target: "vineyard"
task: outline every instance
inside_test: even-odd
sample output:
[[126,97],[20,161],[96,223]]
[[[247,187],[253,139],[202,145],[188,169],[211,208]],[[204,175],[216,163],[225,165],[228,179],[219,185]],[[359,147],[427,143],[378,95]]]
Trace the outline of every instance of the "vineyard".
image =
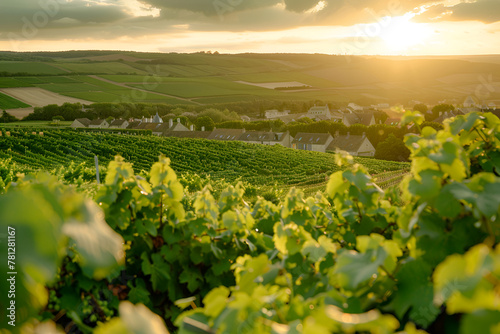
[[[50,170],[62,165],[69,165],[70,161],[77,163],[86,163],[89,168],[94,165],[94,155],[98,156],[101,164],[105,166],[117,155],[121,155],[126,161],[131,162],[135,172],[147,171],[162,153],[170,158],[172,167],[176,173],[192,173],[209,176],[214,179],[224,179],[230,182],[240,179],[256,185],[280,185],[305,187],[321,184],[325,187],[328,176],[338,170],[333,154],[299,151],[276,146],[255,145],[238,142],[223,142],[200,139],[162,138],[151,136],[120,135],[97,133],[82,133],[69,130],[44,130],[44,132],[13,128],[8,131],[2,130],[4,135],[0,137],[0,159],[7,159],[22,166],[28,166],[32,169]],[[410,164],[375,160],[366,158],[355,158],[355,162],[363,164],[372,175],[387,171],[399,171],[408,168]]]
[[[5,238],[0,244],[2,254],[10,254],[8,261],[0,261],[1,273],[16,271],[0,281],[0,290],[12,292],[0,295],[3,333],[121,333],[125,334],[276,333],[312,334],[323,333],[421,334],[428,333],[499,333],[500,322],[500,120],[492,114],[473,114],[448,120],[442,130],[420,129],[421,134],[406,136],[406,145],[411,151],[411,169],[397,188],[382,190],[366,168],[358,164],[350,165],[348,155],[337,154],[333,157],[337,170],[330,175],[325,192],[306,198],[301,190],[291,189],[281,203],[274,204],[262,198],[250,203],[243,199],[244,187],[241,183],[227,188],[215,197],[209,184],[195,194],[187,194],[181,179],[172,168],[174,162],[163,156],[144,174],[121,156],[109,161],[103,185],[99,187],[92,200],[47,174],[20,176],[0,197],[0,227]],[[17,133],[17,141],[30,140],[42,147],[63,137],[75,139],[72,132],[56,132],[40,137]],[[216,147],[234,148],[233,156],[245,147],[239,143],[175,142],[174,147],[193,148],[200,143],[212,155]],[[94,150],[100,143],[113,153],[110,143],[119,141],[118,137],[86,135]],[[406,171],[379,172],[378,183],[391,182]],[[417,113],[407,113],[402,124],[414,122],[418,128],[424,118]],[[158,152],[170,146],[154,138],[124,138],[158,144]],[[53,156],[72,150],[86,156],[68,141]],[[282,149],[276,148],[271,151],[277,160]],[[306,154],[310,161],[315,155],[326,160],[327,155]],[[11,152],[21,148],[9,146]]]

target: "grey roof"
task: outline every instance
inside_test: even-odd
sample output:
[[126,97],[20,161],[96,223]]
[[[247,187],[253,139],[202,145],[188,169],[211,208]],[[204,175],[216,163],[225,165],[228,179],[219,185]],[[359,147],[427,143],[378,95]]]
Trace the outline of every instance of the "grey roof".
[[357,152],[363,143],[367,139],[365,136],[353,135],[347,136],[341,136],[335,137],[328,147],[327,146],[327,151],[335,151],[338,147],[338,149],[350,152]]
[[163,123],[163,120],[161,118],[158,114],[158,111],[153,118],[153,123]]
[[134,129],[154,130],[161,124],[157,123],[149,123],[143,122],[138,125],[139,126],[134,127]]
[[214,129],[210,135],[209,134],[208,139],[217,140],[238,140],[239,138],[245,131],[244,129]]
[[107,120],[101,119],[94,119],[96,120],[92,120],[90,124],[91,125],[100,125]]
[[441,123],[443,123],[443,121],[449,118],[457,116],[452,112],[450,111],[448,112],[441,113],[443,114],[432,121],[432,122]]
[[346,114],[343,116],[347,119],[350,124],[362,124],[368,126],[369,126],[373,116],[373,113],[349,113],[351,114]]
[[90,120],[87,118],[79,118],[74,120],[77,121],[81,123],[83,125],[87,127],[91,124],[91,120]]
[[173,123],[172,127],[169,126],[169,123],[163,123],[157,127],[154,131],[156,133],[164,133],[168,131],[188,131],[190,130],[183,125],[183,124],[176,122],[177,123]]
[[399,125],[401,123],[401,119],[399,118],[387,118],[384,124],[389,125]]
[[293,143],[309,144],[320,145],[325,145],[331,136],[329,133],[302,133],[300,132],[295,135],[295,140],[294,138]]
[[251,131],[243,133],[238,140],[243,141],[253,141],[251,142],[260,141],[274,141],[278,142],[282,140],[285,134],[285,133],[268,132],[260,131]]
[[139,121],[132,121],[134,122],[129,122],[129,125],[126,127],[129,129],[134,129],[138,127],[136,126],[138,126],[142,123]]
[[113,120],[110,124],[110,126],[119,126],[123,125],[126,121],[127,120],[118,119]]

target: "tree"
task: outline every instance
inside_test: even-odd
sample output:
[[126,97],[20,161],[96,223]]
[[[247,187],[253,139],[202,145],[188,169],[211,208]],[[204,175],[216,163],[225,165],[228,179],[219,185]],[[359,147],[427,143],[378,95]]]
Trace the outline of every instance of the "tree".
[[424,115],[428,112],[428,108],[425,104],[419,103],[421,104],[416,104],[413,108],[414,111],[418,111],[423,115]]
[[18,121],[18,119],[7,112],[8,111],[3,110],[2,115],[0,118],[0,123],[7,123],[14,122]]
[[426,113],[425,116],[425,120],[430,122],[434,120],[440,116],[440,113],[454,111],[455,109],[452,105],[446,104],[440,104],[433,107],[431,113]]
[[377,124],[384,124],[388,117],[387,113],[386,113],[382,111],[374,111],[374,116],[376,125]]
[[375,158],[378,159],[394,161],[408,161],[410,153],[409,149],[405,145],[402,140],[395,137],[394,134],[390,134],[387,139],[377,145],[375,154]]
[[198,117],[195,122],[194,122],[198,130],[201,130],[204,126],[206,131],[212,131],[215,126],[215,122],[208,116],[201,116],[203,117]]

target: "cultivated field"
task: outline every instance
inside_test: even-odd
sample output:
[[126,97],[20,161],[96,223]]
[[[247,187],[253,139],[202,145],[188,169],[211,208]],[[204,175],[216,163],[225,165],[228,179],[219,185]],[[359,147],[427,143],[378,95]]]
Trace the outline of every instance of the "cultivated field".
[[0,89],[1,92],[17,99],[30,105],[34,107],[40,107],[45,106],[51,104],[55,104],[60,105],[66,103],[75,103],[90,104],[91,102],[86,100],[78,99],[54,93],[41,88],[33,87],[29,87],[27,88],[8,88]]
[[[0,61],[0,72],[5,74],[0,79],[0,88],[36,87],[72,98],[95,102],[143,102],[177,104],[203,104],[262,100],[285,101],[303,101],[318,100],[342,106],[350,102],[366,105],[387,102],[391,104],[406,104],[412,100],[424,101],[429,104],[448,99],[460,103],[469,95],[488,101],[500,99],[500,56],[476,57],[417,57],[413,58],[387,57],[352,57],[321,55],[283,54],[251,54],[229,55],[195,54],[172,54],[96,51],[80,52],[38,53],[39,62],[33,61],[33,54],[25,55],[29,61]],[[295,87],[311,86],[309,89],[279,90],[275,87]]]
[[256,86],[269,89],[273,89],[285,87],[299,87],[308,86],[303,83],[295,81],[289,82],[279,82],[259,83],[254,83],[243,81],[236,81],[237,83],[241,83],[243,84]]
[[24,108],[29,107],[31,106],[27,104],[13,98],[11,96],[0,93],[0,109],[4,110],[7,109]]

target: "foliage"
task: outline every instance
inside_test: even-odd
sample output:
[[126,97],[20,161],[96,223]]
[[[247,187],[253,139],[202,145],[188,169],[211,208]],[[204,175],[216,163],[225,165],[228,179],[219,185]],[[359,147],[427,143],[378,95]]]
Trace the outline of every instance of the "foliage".
[[378,159],[396,161],[408,161],[410,155],[410,151],[405,145],[403,141],[397,138],[391,133],[387,138],[387,139],[377,145],[375,154],[375,158]]
[[413,108],[414,111],[417,111],[421,113],[422,114],[423,114],[427,113],[428,109],[427,105],[420,103],[421,104],[416,104]]
[[427,112],[425,113],[425,117],[426,121],[432,122],[434,120],[439,117],[441,113],[450,112],[450,111],[454,111],[455,109],[453,105],[445,104],[438,104],[432,108],[431,112]]
[[[216,199],[206,186],[187,202],[182,185],[165,157],[154,164],[146,178],[135,174],[131,164],[118,157],[109,164],[104,184],[95,197],[100,208],[46,177],[24,179],[7,187],[7,194],[0,197],[0,223],[18,227],[19,235],[32,238],[17,255],[20,274],[33,280],[21,280],[20,292],[26,293],[26,320],[43,309],[40,319],[54,319],[58,324],[77,327],[80,331],[102,333],[167,333],[164,323],[144,307],[164,318],[168,327],[181,334],[206,333],[410,333],[440,332],[450,322],[458,323],[460,333],[495,332],[500,328],[499,290],[500,281],[500,120],[491,113],[462,116],[446,121],[442,130],[424,127],[421,134],[405,137],[412,159],[411,172],[400,185],[401,198],[393,191],[382,192],[365,168],[357,164],[346,170],[338,170],[330,176],[325,193],[306,198],[300,190],[292,189],[278,206],[261,198],[252,204],[243,201],[243,186],[228,187]],[[424,121],[419,113],[408,113],[402,124]],[[335,156],[341,166],[353,159],[346,154]],[[8,297],[2,294],[2,308]],[[67,316],[57,317],[61,309]],[[115,247],[120,238],[123,247]],[[26,284],[38,284],[36,290]]]
[[199,116],[195,121],[196,128],[201,131],[203,129],[206,131],[211,131],[214,129],[215,125],[213,119],[208,116]]
[[0,118],[0,123],[9,123],[18,121],[18,119],[7,112],[8,111],[3,110],[2,112],[2,116]]

